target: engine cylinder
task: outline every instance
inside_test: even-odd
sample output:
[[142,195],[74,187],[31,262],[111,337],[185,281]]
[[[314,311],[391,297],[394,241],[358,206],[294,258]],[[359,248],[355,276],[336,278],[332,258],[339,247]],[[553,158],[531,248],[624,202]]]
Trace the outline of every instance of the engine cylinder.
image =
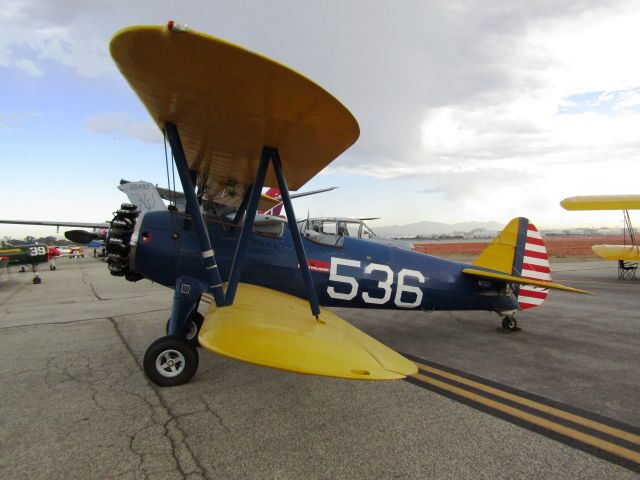
[[108,254],[108,268],[111,274],[115,276],[123,276],[130,281],[136,281],[144,278],[138,272],[131,270],[129,258],[131,247],[131,238],[134,230],[136,219],[140,213],[136,206],[125,202],[115,213],[106,240],[106,250]]

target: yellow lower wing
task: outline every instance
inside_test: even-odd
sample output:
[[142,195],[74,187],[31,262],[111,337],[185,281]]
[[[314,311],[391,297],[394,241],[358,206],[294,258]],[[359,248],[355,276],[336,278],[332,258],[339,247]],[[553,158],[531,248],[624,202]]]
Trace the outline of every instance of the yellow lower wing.
[[403,378],[417,372],[417,367],[410,361],[351,325],[325,308],[321,309],[319,320],[312,316],[307,301],[272,289],[240,283],[233,306],[221,307],[211,306],[199,334],[199,341],[204,349],[229,357],[260,365],[301,373],[345,378],[378,380]]

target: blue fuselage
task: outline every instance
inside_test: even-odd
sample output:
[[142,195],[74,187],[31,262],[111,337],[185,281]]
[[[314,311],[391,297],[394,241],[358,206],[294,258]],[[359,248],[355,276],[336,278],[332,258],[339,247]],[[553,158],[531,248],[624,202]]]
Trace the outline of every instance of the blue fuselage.
[[[465,275],[462,271],[468,265],[351,237],[345,237],[335,243],[319,242],[303,238],[305,252],[320,304],[325,306],[371,308],[391,308],[433,310],[483,310],[503,312],[518,309],[517,300],[503,282],[482,280]],[[173,288],[179,275],[187,274],[207,282],[197,237],[191,225],[190,219],[182,214],[169,212],[149,212],[140,219],[133,239],[132,268],[148,279]],[[241,281],[264,286],[305,298],[306,294],[289,230],[286,225],[282,236],[277,237],[253,233],[249,239]],[[209,220],[207,226],[222,281],[228,280],[236,248],[239,228]]]

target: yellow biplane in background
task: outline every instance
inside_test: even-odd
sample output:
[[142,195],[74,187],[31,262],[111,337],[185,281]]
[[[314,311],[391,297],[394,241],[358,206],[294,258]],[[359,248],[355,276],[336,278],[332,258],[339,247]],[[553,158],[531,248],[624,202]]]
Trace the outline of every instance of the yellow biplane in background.
[[618,262],[618,279],[635,279],[636,271],[640,262],[640,248],[629,214],[629,210],[640,209],[640,195],[604,195],[600,196],[579,196],[567,198],[560,202],[561,206],[567,210],[622,210],[624,214],[624,245],[593,245],[592,249],[597,256],[607,260],[614,260]]

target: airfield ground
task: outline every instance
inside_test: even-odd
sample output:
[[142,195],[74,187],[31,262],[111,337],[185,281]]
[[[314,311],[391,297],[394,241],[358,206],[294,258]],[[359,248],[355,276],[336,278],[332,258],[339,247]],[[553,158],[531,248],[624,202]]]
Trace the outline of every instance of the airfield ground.
[[[0,479],[38,479],[357,478],[637,478],[640,463],[640,281],[617,281],[615,264],[593,259],[554,264],[554,280],[598,293],[598,297],[553,293],[543,307],[519,314],[520,332],[502,332],[497,315],[484,312],[401,312],[337,309],[337,313],[388,345],[421,361],[421,376],[408,381],[366,382],[304,376],[258,367],[200,352],[200,368],[190,384],[162,390],[145,381],[140,361],[148,344],[162,335],[173,292],[144,280],[134,284],[109,276],[102,262],[89,258],[76,261],[59,259],[57,272],[42,271],[43,285],[32,285],[30,274],[14,271],[0,279],[0,419]],[[473,401],[474,395],[505,403],[512,411]],[[584,436],[596,439],[596,447],[585,446]],[[522,415],[535,417],[529,424]]]

